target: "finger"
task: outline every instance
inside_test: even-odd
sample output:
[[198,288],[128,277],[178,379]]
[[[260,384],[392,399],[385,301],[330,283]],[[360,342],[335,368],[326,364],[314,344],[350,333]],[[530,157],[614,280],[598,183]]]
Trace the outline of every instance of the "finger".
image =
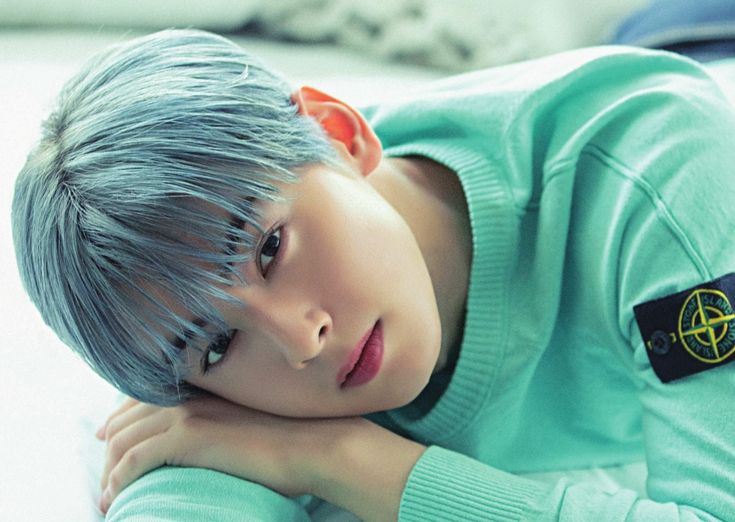
[[125,487],[144,474],[166,463],[166,457],[170,444],[161,434],[150,438],[146,439],[127,451],[110,473],[108,482],[100,502],[100,509],[106,513],[114,499]]
[[111,420],[133,407],[141,403],[139,401],[129,398],[110,414],[105,422],[97,431],[95,435],[98,439],[102,440],[105,439],[106,430],[108,425]]
[[108,419],[105,429],[105,439],[109,442],[118,433],[134,423],[138,422],[144,418],[158,413],[162,408],[142,403],[136,403],[126,409],[116,413]]
[[[109,438],[106,453],[106,459],[100,482],[100,486],[103,491],[107,488],[110,473],[133,447],[135,447],[142,442],[166,431],[170,424],[165,415],[145,415],[126,425]],[[112,431],[113,427],[112,425],[108,431]],[[136,412],[128,412],[132,414]]]

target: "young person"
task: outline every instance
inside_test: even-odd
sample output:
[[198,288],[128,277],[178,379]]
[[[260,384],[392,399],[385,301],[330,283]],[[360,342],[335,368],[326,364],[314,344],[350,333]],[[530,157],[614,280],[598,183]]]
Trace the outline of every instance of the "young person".
[[[94,60],[65,88],[16,184],[13,206],[14,238],[22,279],[48,324],[100,374],[132,398],[114,413],[98,434],[108,442],[102,505],[111,520],[307,520],[306,494],[323,498],[368,520],[729,520],[735,512],[734,384],[735,301],[734,211],[735,113],[720,85],[702,65],[671,53],[620,47],[586,49],[439,81],[390,104],[358,110],[312,87],[292,90],[254,59],[223,38],[196,31],[166,31],[119,45]],[[622,465],[644,459],[648,468],[646,495],[565,481],[549,484],[523,478],[520,473]]]

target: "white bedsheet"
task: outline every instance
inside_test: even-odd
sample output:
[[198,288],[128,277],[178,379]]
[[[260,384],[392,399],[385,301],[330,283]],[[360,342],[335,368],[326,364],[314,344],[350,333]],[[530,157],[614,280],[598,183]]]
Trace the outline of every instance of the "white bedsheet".
[[[94,522],[102,520],[96,510],[97,483],[104,449],[91,435],[114,405],[117,394],[61,344],[44,324],[22,289],[15,264],[9,220],[13,181],[38,133],[39,124],[64,80],[91,54],[111,42],[130,37],[133,33],[52,31],[0,31],[0,233],[0,442],[0,521],[59,521]],[[269,61],[298,83],[312,83],[356,104],[389,97],[439,75],[432,71],[381,63],[349,52],[323,47],[307,47],[238,39],[241,43]],[[645,471],[641,465],[614,470],[592,470],[581,474],[612,488],[619,482],[631,483],[640,491]],[[326,520],[344,519],[339,513],[328,511],[321,515]],[[561,474],[548,474],[540,478],[553,480]]]

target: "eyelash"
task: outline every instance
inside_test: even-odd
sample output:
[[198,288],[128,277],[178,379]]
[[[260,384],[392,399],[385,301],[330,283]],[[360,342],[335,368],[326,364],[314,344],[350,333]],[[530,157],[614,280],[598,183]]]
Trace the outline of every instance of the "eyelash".
[[[235,330],[230,330],[225,333],[220,334],[208,347],[202,359],[202,374],[206,374],[210,368],[220,363],[226,354],[229,346],[235,334]],[[213,362],[209,362],[209,358],[212,353],[220,355],[220,358]]]
[[[282,254],[283,248],[283,241],[282,236],[284,232],[284,225],[277,224],[264,234],[256,252],[255,260],[258,270],[264,280],[277,264]],[[237,331],[233,329],[217,336],[213,342],[207,348],[202,359],[202,374],[206,374],[210,368],[221,363],[224,358]],[[272,255],[264,254],[268,257],[272,258],[264,269],[261,259],[267,246],[269,250],[278,249]],[[209,358],[212,352],[221,356],[214,362],[210,362]],[[272,237],[276,237],[277,242],[268,246],[269,242]]]
[[[281,236],[284,235],[284,229],[283,225],[277,224],[264,234],[256,253],[256,265],[263,278],[266,278],[272,269],[272,265],[277,263],[283,248],[281,248],[283,240]],[[277,248],[276,252],[271,255],[265,254],[273,259],[271,261],[264,270],[261,260],[261,258],[269,242],[272,237],[276,237],[278,242],[274,245],[272,245],[268,248]],[[275,236],[277,232],[279,236]]]

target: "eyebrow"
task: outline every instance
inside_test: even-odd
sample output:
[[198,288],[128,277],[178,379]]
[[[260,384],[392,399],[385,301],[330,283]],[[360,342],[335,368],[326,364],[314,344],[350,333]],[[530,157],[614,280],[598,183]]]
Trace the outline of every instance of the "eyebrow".
[[[236,243],[237,237],[234,233],[228,232],[226,239],[226,244],[223,253],[230,255],[236,253],[237,247]],[[239,216],[231,215],[229,223],[229,229],[242,229],[246,223]],[[228,262],[227,265],[231,267],[233,262]]]
[[[172,341],[169,340],[170,344],[179,349],[184,350],[188,348],[187,342],[193,338],[194,334],[190,329],[185,330],[183,338],[178,336]],[[201,328],[205,328],[210,324],[202,318],[196,317],[191,322],[197,326]]]

